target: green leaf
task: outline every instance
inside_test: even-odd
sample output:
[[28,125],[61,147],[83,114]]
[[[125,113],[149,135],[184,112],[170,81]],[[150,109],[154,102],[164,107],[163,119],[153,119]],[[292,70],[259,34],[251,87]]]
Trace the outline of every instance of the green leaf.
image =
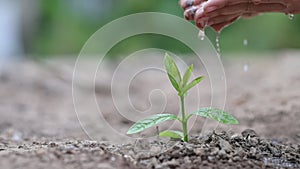
[[233,116],[226,112],[222,110],[214,108],[202,108],[190,114],[192,115],[196,115],[211,119],[222,123],[225,124],[239,124],[238,120]]
[[170,114],[158,114],[151,116],[137,122],[128,130],[127,134],[131,134],[138,133],[146,129],[156,125],[156,124],[169,120],[180,120],[176,115]]
[[159,136],[164,137],[168,137],[178,139],[180,139],[184,137],[184,134],[182,132],[178,131],[171,130],[167,130],[162,132],[161,133],[160,131]]
[[186,85],[188,82],[192,73],[193,69],[193,64],[189,66],[189,67],[186,71],[183,77],[182,87],[186,86]]
[[199,83],[203,80],[204,76],[201,76],[195,79],[187,85],[182,89],[180,94],[181,96],[185,94],[186,92]]
[[[172,57],[170,56],[166,53],[165,55],[164,64],[166,70],[169,76],[170,79],[170,76],[175,80],[177,84],[180,84],[181,82],[181,76],[177,66]],[[171,84],[175,87],[173,84],[173,83]],[[172,82],[171,78],[170,81]]]
[[176,90],[176,91],[180,92],[180,88],[179,85],[173,77],[169,74],[168,75],[169,79],[171,83]]

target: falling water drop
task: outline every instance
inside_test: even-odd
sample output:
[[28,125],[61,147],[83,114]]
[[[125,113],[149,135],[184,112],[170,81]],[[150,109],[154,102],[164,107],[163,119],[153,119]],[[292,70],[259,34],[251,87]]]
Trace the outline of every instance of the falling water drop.
[[[249,66],[248,62],[249,61],[245,62],[243,66],[243,70],[244,72],[248,72],[249,68]],[[248,39],[245,38],[243,41],[243,45],[246,46],[248,46]]]
[[243,41],[243,45],[246,46],[248,45],[248,39],[244,39]]
[[294,18],[294,14],[288,14],[288,18],[291,20],[295,19]]
[[198,37],[203,41],[205,38],[205,31],[204,30],[200,30],[198,34]]
[[244,72],[248,72],[249,68],[249,64],[247,63],[245,63],[243,67]]
[[220,43],[220,33],[217,33],[216,36],[216,48],[218,49],[216,49],[219,56],[220,57],[221,56]]

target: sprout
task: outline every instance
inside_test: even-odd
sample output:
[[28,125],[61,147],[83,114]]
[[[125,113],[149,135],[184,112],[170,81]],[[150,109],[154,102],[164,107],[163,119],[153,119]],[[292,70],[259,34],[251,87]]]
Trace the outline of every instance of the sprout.
[[167,130],[159,133],[160,136],[164,137],[168,137],[177,139],[179,138],[184,140],[182,141],[188,142],[189,138],[187,127],[188,120],[191,116],[195,115],[211,119],[219,122],[225,124],[238,124],[239,122],[235,117],[224,111],[216,108],[206,107],[198,110],[189,114],[185,114],[185,105],[184,100],[186,95],[188,91],[203,80],[204,76],[200,76],[189,82],[193,69],[193,65],[189,66],[181,78],[180,72],[177,66],[172,57],[171,57],[166,53],[164,61],[164,65],[167,72],[167,74],[172,85],[178,93],[181,103],[181,118],[173,114],[158,114],[150,116],[144,119],[137,122],[128,130],[127,134],[133,134],[141,132],[146,129],[154,126],[165,121],[172,120],[178,120],[182,125],[182,131]]

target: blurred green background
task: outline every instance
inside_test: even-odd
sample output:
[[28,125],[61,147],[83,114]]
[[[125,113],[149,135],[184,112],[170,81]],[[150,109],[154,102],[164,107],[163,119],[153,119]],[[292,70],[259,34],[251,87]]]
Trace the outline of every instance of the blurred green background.
[[[35,6],[25,10],[35,10],[29,20],[31,19],[23,37],[24,47],[24,53],[36,57],[45,57],[65,54],[69,55],[78,54],[83,45],[92,34],[107,23],[122,16],[134,13],[151,11],[162,12],[176,15],[182,17],[184,12],[179,6],[177,0],[93,0],[86,1],[77,0],[45,0],[41,1],[35,1]],[[300,48],[300,17],[297,16],[291,21],[286,14],[265,14],[251,19],[241,19],[229,27],[222,31],[220,42],[222,53],[235,52],[255,52],[281,50],[287,48]],[[115,55],[127,53],[139,49],[153,47],[157,47],[167,49],[176,52],[186,53],[191,52],[184,45],[170,38],[154,35],[143,35],[130,38],[120,43],[111,51],[111,55]],[[207,34],[214,44],[215,41],[215,34],[211,29],[207,29]],[[248,40],[248,44],[246,47],[242,42]]]

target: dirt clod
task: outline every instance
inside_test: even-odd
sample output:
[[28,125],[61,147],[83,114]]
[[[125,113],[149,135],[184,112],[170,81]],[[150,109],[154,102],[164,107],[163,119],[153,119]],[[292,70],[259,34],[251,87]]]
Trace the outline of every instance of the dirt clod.
[[[192,138],[193,141],[189,143],[182,143],[178,142],[175,146],[171,147],[164,153],[158,154],[150,159],[156,158],[155,162],[150,164],[155,168],[187,168],[187,163],[189,168],[217,168],[221,166],[225,168],[237,168],[241,167],[246,168],[261,168],[265,167],[274,168],[291,168],[300,167],[300,159],[294,158],[292,157],[297,155],[297,149],[292,149],[290,144],[279,143],[275,145],[272,141],[261,138],[252,130],[246,129],[248,130],[243,131],[242,136],[237,136],[239,135],[232,136],[227,140],[223,138],[224,134],[220,135],[213,133],[204,137],[196,137]],[[144,162],[148,159],[144,159],[141,161],[137,160],[137,166],[142,168],[147,167]],[[289,150],[285,156],[280,155],[285,149]]]

